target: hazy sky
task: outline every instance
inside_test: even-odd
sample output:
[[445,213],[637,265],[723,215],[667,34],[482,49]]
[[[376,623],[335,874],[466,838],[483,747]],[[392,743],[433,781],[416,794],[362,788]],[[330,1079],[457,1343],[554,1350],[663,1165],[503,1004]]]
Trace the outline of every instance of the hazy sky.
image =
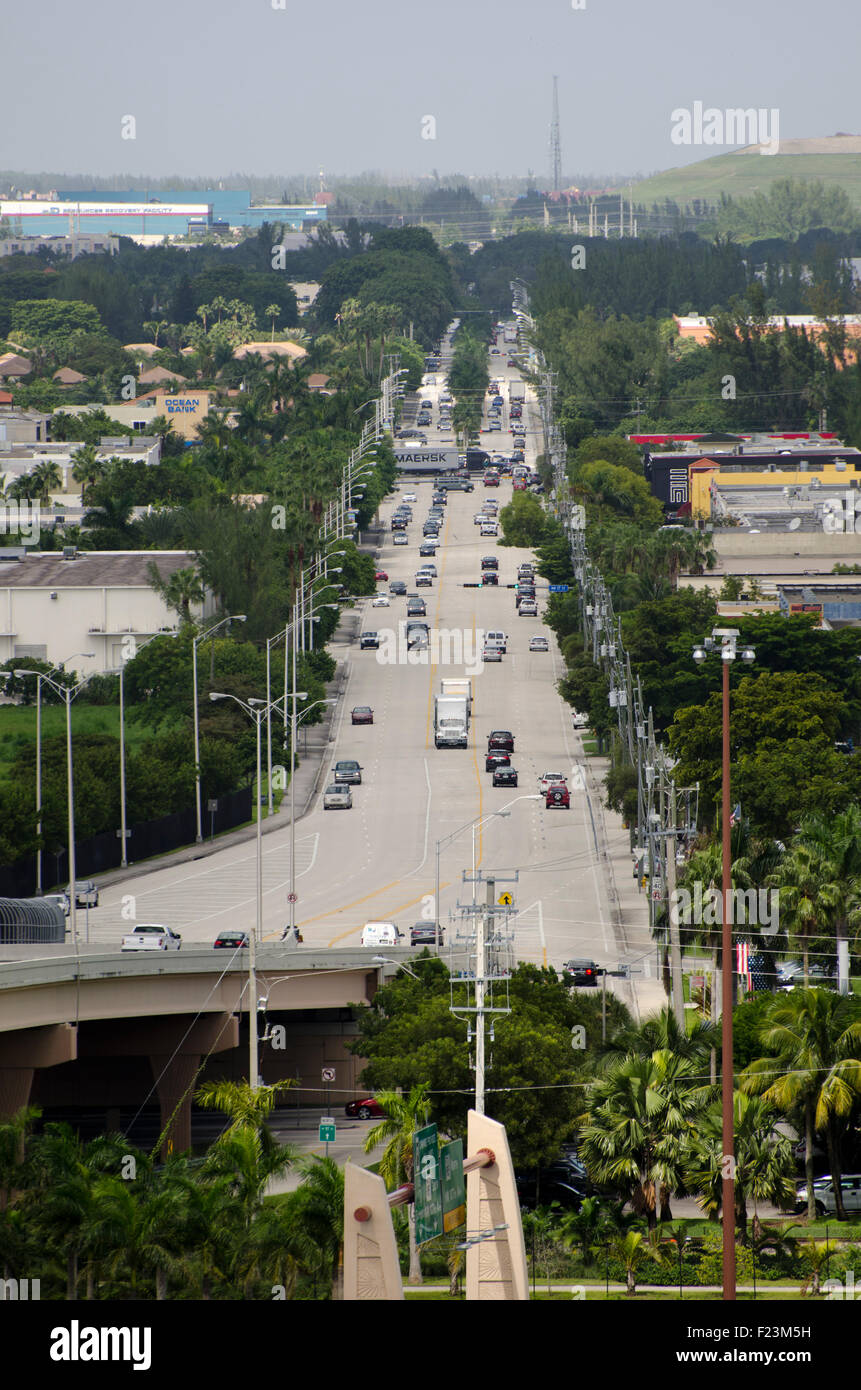
[[[644,174],[722,152],[724,147],[677,146],[670,141],[671,111],[701,101],[707,107],[778,108],[781,138],[861,131],[857,92],[861,9],[856,0],[528,0],[438,0],[433,4],[393,0],[150,0],[142,6],[117,0],[45,0],[14,5],[7,0],[2,19],[4,90],[0,168],[140,176],[315,173],[348,174],[374,169],[389,173],[534,174],[546,184],[552,76],[558,74],[563,174]],[[125,116],[135,117],[135,139],[120,136]]]

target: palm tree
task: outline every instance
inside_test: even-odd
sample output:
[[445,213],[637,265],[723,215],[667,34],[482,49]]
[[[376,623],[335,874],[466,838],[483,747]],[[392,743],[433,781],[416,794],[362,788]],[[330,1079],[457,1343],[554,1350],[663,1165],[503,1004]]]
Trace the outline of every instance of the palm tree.
[[0,1213],[9,1210],[13,1193],[26,1187],[25,1171],[28,1143],[35,1123],[42,1113],[38,1107],[24,1106],[7,1119],[0,1119]]
[[313,1155],[301,1163],[305,1176],[296,1195],[296,1214],[306,1234],[324,1254],[331,1274],[333,1300],[343,1300],[344,1185],[344,1176],[334,1159]]
[[36,465],[29,475],[31,487],[36,498],[42,505],[46,506],[50,505],[50,494],[62,490],[63,482],[61,473],[57,463],[51,460],[44,460]]
[[269,317],[271,321],[271,336],[270,341],[274,341],[275,319],[281,315],[281,307],[277,304],[269,304],[264,311],[265,317]]
[[168,321],[163,319],[147,321],[143,323],[144,331],[153,335],[154,345],[157,349],[159,334],[168,327]]
[[662,1265],[666,1264],[666,1255],[658,1246],[647,1240],[642,1231],[629,1230],[625,1233],[613,1236],[609,1243],[609,1253],[623,1264],[625,1271],[627,1296],[633,1296],[636,1292],[636,1276],[638,1270],[647,1259]]
[[87,1166],[82,1143],[67,1124],[48,1124],[36,1143],[34,1158],[36,1177],[31,1191],[36,1224],[42,1229],[47,1247],[58,1246],[65,1255],[67,1275],[66,1300],[77,1300],[79,1254],[83,1246],[84,1232],[92,1213],[92,1185],[96,1174]]
[[775,872],[769,878],[770,884],[778,889],[782,924],[802,951],[804,984],[809,984],[809,950],[811,939],[818,935],[824,935],[829,920],[843,904],[845,893],[835,865],[814,844],[800,843],[784,856]]
[[669,1201],[672,1190],[683,1194],[685,1147],[689,1126],[713,1093],[711,1087],[698,1085],[699,1067],[688,1058],[678,1058],[662,1049],[645,1058],[629,1055],[611,1064],[607,1075],[594,1082],[580,1132],[581,1154],[594,1181],[610,1184],[626,1192],[636,1213],[646,1215],[650,1230],[660,1220],[670,1219]]
[[72,470],[72,475],[75,481],[82,484],[82,501],[87,501],[87,495],[102,476],[105,470],[105,462],[98,459],[95,447],[91,445],[85,445],[76,451]]
[[828,817],[816,813],[804,817],[795,842],[816,850],[834,867],[835,873],[828,895],[831,916],[838,945],[847,937],[850,918],[861,877],[861,806],[854,802],[842,811]]
[[203,602],[205,591],[202,581],[193,566],[178,568],[166,579],[160,574],[154,561],[149,561],[147,568],[147,574],[150,585],[160,596],[168,607],[177,613],[183,625],[191,622],[191,604]]
[[[790,1140],[775,1131],[776,1112],[772,1106],[760,1098],[738,1091],[734,1092],[735,1224],[741,1240],[747,1241],[748,1202],[770,1202],[782,1207],[794,1197],[794,1163]],[[713,1218],[721,1208],[723,1176],[722,1109],[719,1101],[710,1107],[690,1135],[690,1158],[686,1168],[686,1183],[690,1191],[698,1192],[700,1205]]]
[[[367,1133],[363,1151],[370,1154],[378,1144],[386,1142],[386,1147],[378,1165],[378,1170],[390,1191],[413,1179],[413,1143],[416,1131],[428,1123],[428,1088],[425,1083],[412,1087],[408,1098],[391,1091],[380,1092],[376,1098],[387,1115]],[[416,1244],[415,1215],[415,1204],[411,1201],[408,1211],[410,1260],[408,1280],[409,1284],[422,1284],[422,1277],[419,1251]]]
[[804,1114],[808,1216],[812,1220],[815,1215],[813,1160],[814,1131],[825,1133],[838,1219],[845,1220],[841,1188],[841,1168],[838,1139],[838,1122],[850,1115],[861,1094],[861,1021],[855,1001],[827,990],[804,988],[772,999],[759,1039],[772,1055],[754,1060],[739,1077],[741,1090],[759,1096],[786,1115],[801,1104]]
[[828,1240],[811,1240],[801,1242],[799,1248],[809,1268],[810,1272],[802,1285],[801,1292],[804,1296],[808,1291],[814,1296],[818,1296],[821,1292],[821,1277],[833,1255],[836,1253]]
[[668,1050],[678,1057],[686,1057],[698,1063],[707,1060],[711,1049],[716,1046],[717,1030],[712,1022],[699,1017],[689,1029],[679,1022],[671,1008],[665,1007],[656,1014],[644,1020],[638,1028],[625,1029],[617,1033],[606,1043],[605,1054],[606,1060],[620,1053],[649,1058],[655,1051]]

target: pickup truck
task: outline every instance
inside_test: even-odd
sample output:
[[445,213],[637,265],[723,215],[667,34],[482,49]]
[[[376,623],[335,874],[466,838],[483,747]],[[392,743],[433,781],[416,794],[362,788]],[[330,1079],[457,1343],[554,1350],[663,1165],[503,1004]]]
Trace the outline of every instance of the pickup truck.
[[175,933],[168,926],[161,924],[138,924],[131,933],[123,937],[121,945],[121,951],[158,950],[181,950],[181,936]]

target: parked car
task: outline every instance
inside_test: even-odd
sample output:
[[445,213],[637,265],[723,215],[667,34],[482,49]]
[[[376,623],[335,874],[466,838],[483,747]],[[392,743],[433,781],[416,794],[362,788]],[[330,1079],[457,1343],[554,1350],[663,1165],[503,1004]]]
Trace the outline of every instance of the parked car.
[[513,753],[514,749],[514,736],[510,731],[502,730],[494,730],[488,737],[488,751],[501,751]]
[[545,804],[546,808],[551,809],[570,809],[570,794],[567,786],[560,784],[555,784],[546,791]]
[[[93,880],[76,880],[75,887],[75,901],[77,906],[93,908],[99,906],[99,890]],[[66,885],[63,891],[69,898],[71,895],[71,885]]]
[[353,803],[350,786],[345,783],[336,783],[325,788],[323,799],[323,809],[352,809]]
[[488,751],[486,756],[485,769],[488,773],[494,771],[497,767],[510,765],[511,759],[509,752],[499,750],[494,751]]
[[542,636],[535,636],[530,639],[529,648],[529,652],[549,652],[549,643],[547,638]]
[[360,650],[369,649],[378,649],[380,645],[379,634],[375,631],[363,631],[360,636]]
[[516,770],[511,765],[506,766],[498,766],[493,770],[492,783],[494,787],[518,787],[518,775]]
[[355,1117],[364,1119],[385,1117],[386,1113],[374,1097],[368,1097],[363,1099],[350,1102],[345,1106],[345,1114],[349,1117]]
[[374,716],[372,707],[364,706],[358,706],[352,708],[351,715],[351,723],[354,725],[374,723]]
[[248,947],[249,943],[248,933],[241,931],[233,931],[229,930],[220,933],[213,944],[214,949],[238,949]]
[[574,729],[579,729],[588,727],[589,721],[589,715],[584,712],[573,711],[572,716],[572,721]]
[[[434,946],[436,942],[437,924],[433,921],[421,921],[414,924],[410,931],[410,946],[428,945]],[[440,924],[438,928],[440,946],[444,945],[444,927]]]
[[[832,1176],[815,1179],[813,1184],[815,1207],[818,1215],[835,1216],[837,1209],[835,1184]],[[840,1183],[843,1206],[847,1216],[861,1212],[861,1174],[842,1176]],[[806,1183],[799,1186],[796,1196],[796,1213],[800,1213],[807,1209],[808,1189]]]
[[515,1170],[515,1179],[520,1206],[532,1210],[537,1206],[551,1206],[555,1201],[559,1206],[578,1211],[583,1201],[592,1191],[588,1177],[562,1160],[536,1170]]
[[181,937],[172,931],[170,927],[162,924],[144,923],[136,926],[131,933],[122,938],[121,951],[181,950]]
[[336,783],[344,783],[358,785],[362,783],[362,766],[355,760],[339,760],[334,766],[334,779]]
[[572,959],[565,962],[562,968],[563,983],[571,987],[588,987],[597,985],[604,972],[594,961],[586,959]]

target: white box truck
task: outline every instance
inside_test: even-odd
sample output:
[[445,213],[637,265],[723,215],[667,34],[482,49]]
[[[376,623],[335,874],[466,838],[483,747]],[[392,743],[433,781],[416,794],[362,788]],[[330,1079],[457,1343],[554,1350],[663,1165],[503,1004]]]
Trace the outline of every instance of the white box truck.
[[464,695],[439,696],[435,697],[434,714],[434,729],[435,747],[468,747],[468,738],[469,716],[467,699]]
[[466,677],[462,678],[445,678],[440,681],[440,693],[443,697],[454,696],[464,696],[467,701],[467,710],[471,717],[473,697],[471,678]]

